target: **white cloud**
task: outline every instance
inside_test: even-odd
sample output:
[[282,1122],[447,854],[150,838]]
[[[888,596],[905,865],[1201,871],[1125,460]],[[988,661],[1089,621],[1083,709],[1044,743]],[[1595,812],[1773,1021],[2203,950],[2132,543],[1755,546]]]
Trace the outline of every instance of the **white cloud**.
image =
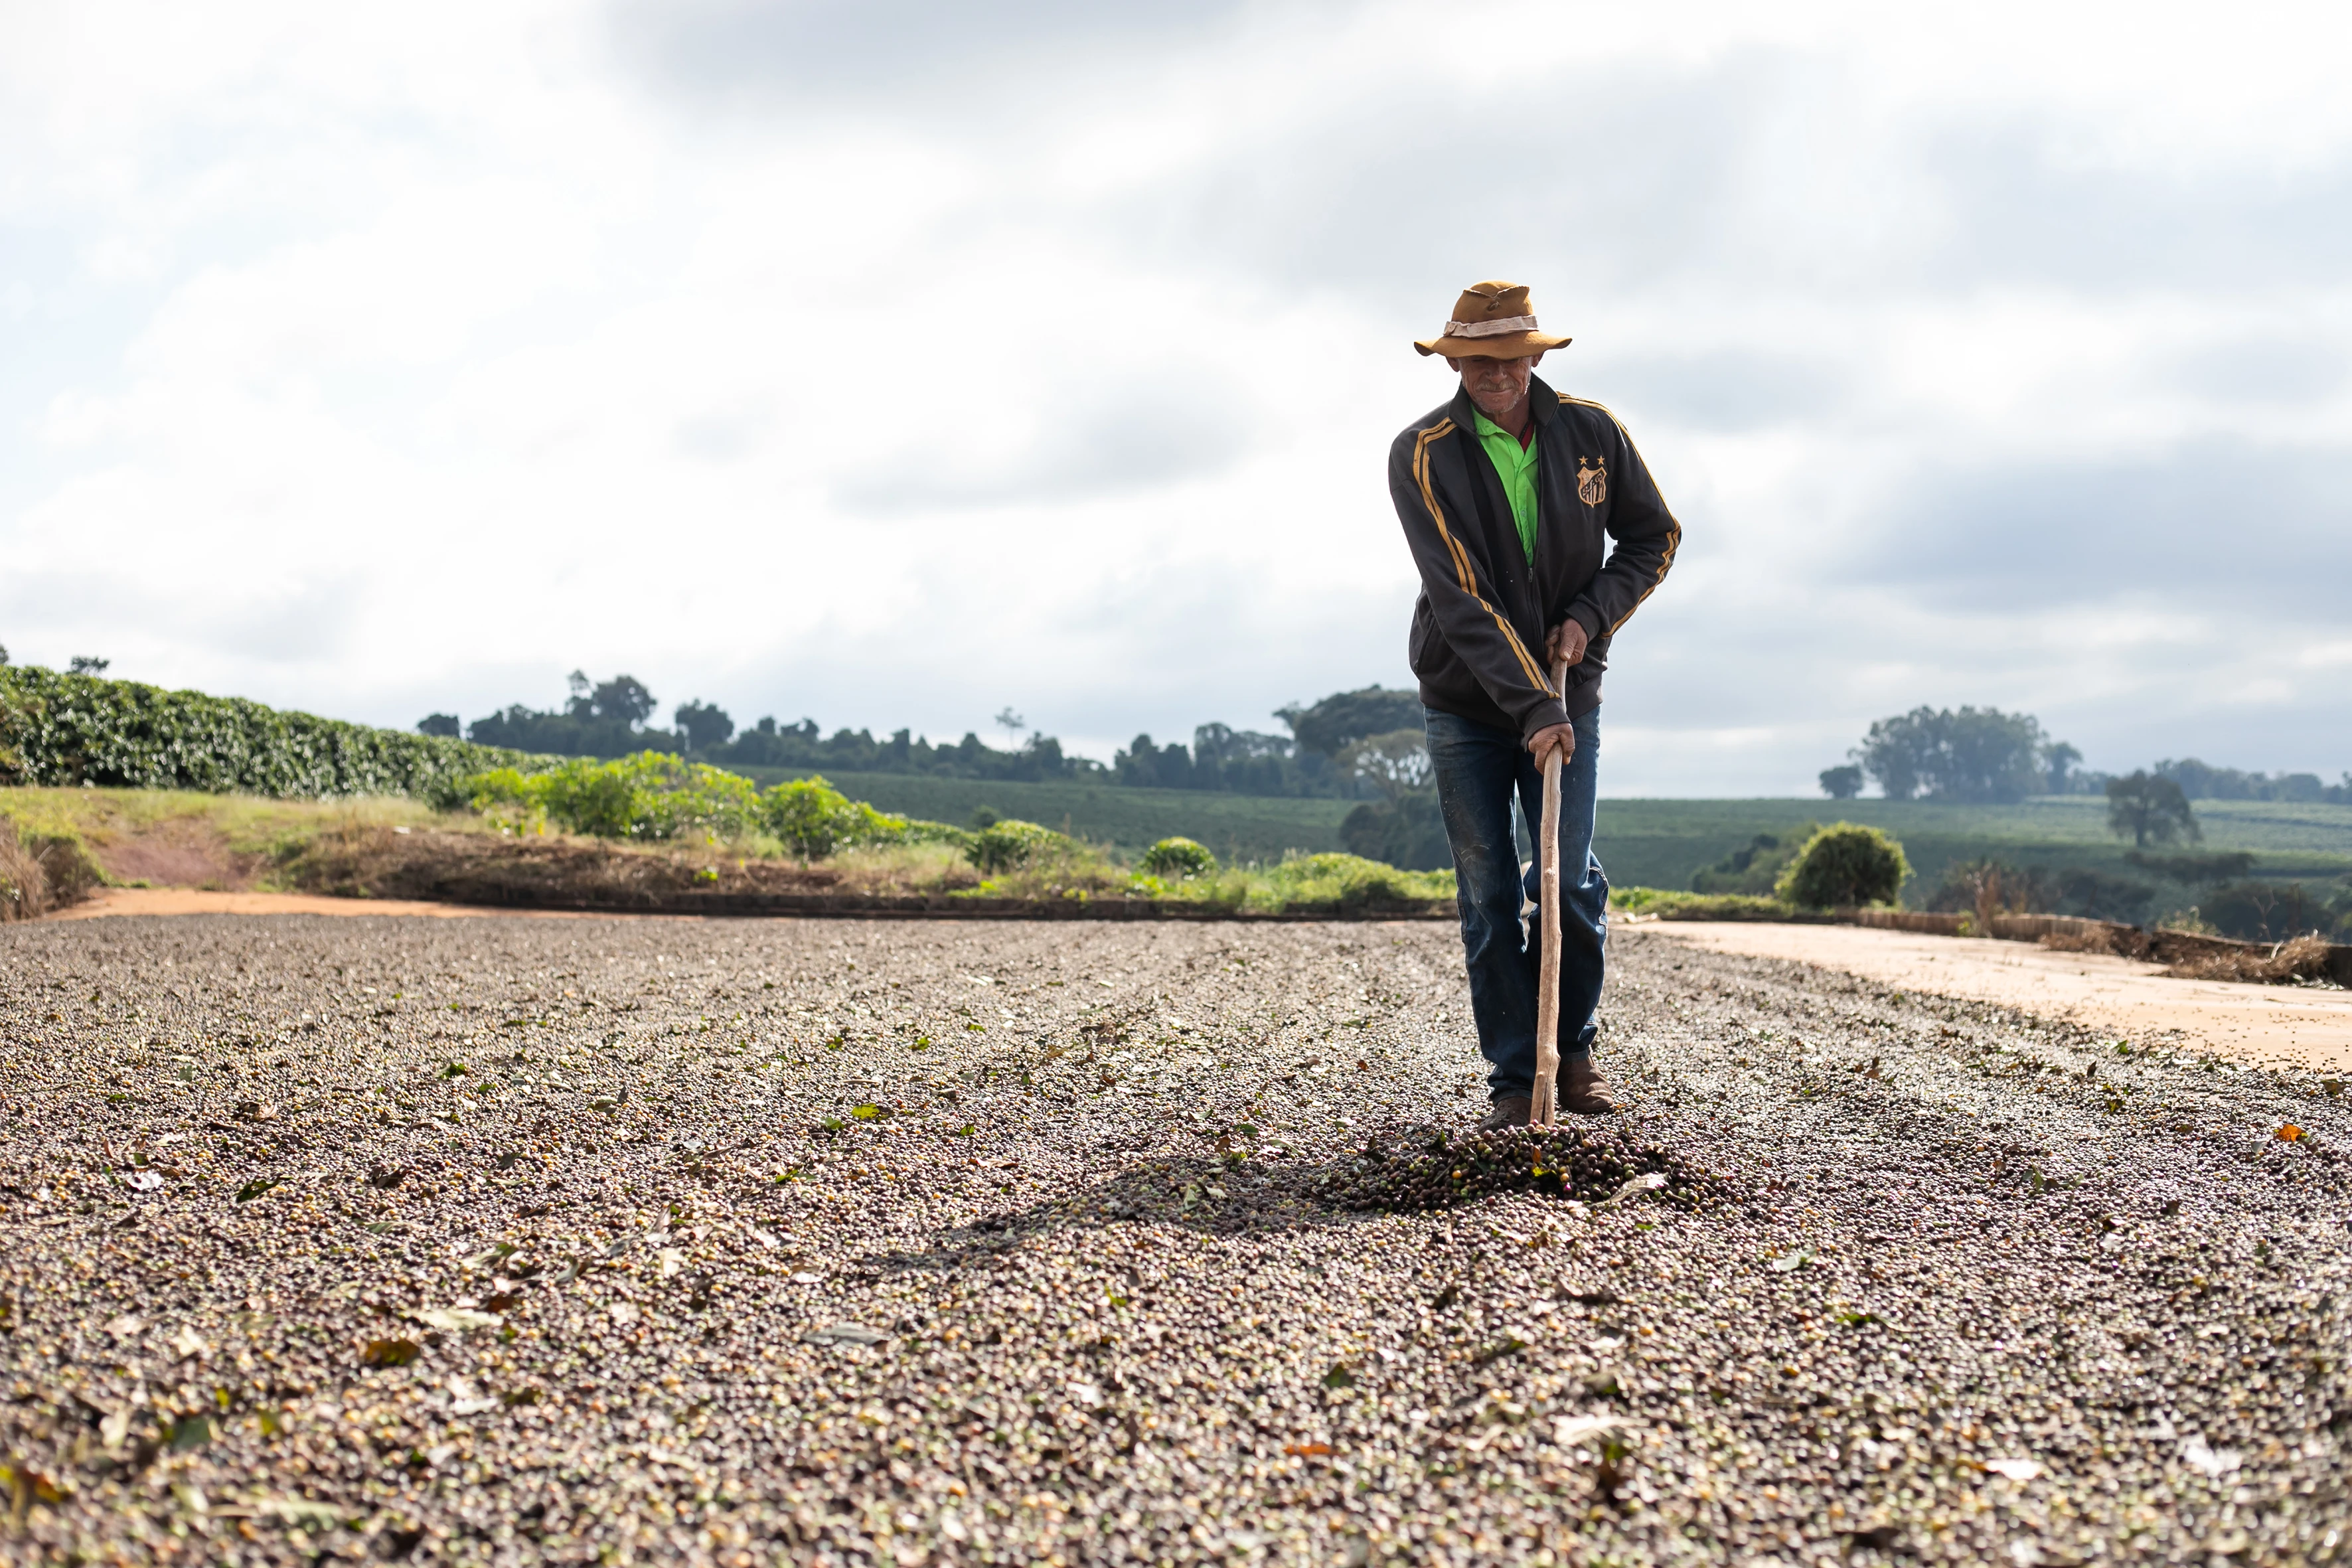
[[0,360],[0,634],[19,658],[110,653],[119,672],[384,721],[557,697],[565,669],[632,670],[669,700],[956,735],[1009,701],[1085,750],[1214,720],[1261,726],[1276,703],[1375,680],[1400,684],[1411,580],[1383,485],[1387,438],[1448,389],[1408,348],[1472,276],[1520,275],[1577,343],[1545,370],[1622,415],[1690,530],[1675,576],[1627,631],[1611,671],[1611,792],[1801,792],[1872,718],[1923,701],[2028,707],[2107,766],[2198,751],[2242,765],[2340,769],[2352,699],[2308,677],[2340,662],[2340,607],[2352,293],[2339,268],[2352,151],[2344,26],[2325,8],[2252,8],[2217,30],[2204,11],[1997,5],[1936,21],[1866,6],[1521,7],[1463,27],[1422,6],[1293,4],[1171,12],[1030,1],[978,34],[950,6],[697,4],[657,7],[50,6],[0,16],[1,298],[45,349]]

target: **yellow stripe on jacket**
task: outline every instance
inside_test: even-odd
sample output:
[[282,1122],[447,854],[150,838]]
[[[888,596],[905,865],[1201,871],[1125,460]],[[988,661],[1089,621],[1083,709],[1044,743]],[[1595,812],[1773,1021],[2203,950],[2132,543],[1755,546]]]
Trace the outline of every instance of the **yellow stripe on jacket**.
[[1511,624],[1476,592],[1475,576],[1465,553],[1450,531],[1433,490],[1428,456],[1431,444],[1455,430],[1451,419],[1445,419],[1418,433],[1412,469],[1426,508],[1454,565],[1460,588],[1489,614],[1504,636],[1531,685],[1551,696],[1559,696],[1538,668]]

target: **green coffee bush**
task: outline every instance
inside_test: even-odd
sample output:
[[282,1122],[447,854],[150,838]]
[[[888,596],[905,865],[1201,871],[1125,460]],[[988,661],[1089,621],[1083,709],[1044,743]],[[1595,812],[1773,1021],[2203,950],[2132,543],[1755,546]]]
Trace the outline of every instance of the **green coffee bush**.
[[526,774],[511,767],[486,771],[467,781],[467,797],[474,809],[531,827],[550,820],[572,832],[600,837],[653,840],[694,837],[720,842],[743,837],[762,825],[762,802],[751,780],[703,764],[688,763],[677,755],[650,752],[608,762],[571,758],[541,773]]
[[1027,864],[1045,854],[1066,851],[1076,847],[1075,842],[1064,835],[1029,822],[1005,817],[971,835],[964,851],[970,862],[985,875],[994,876]]
[[788,782],[761,794],[748,778],[669,754],[648,752],[608,762],[572,758],[536,774],[508,767],[486,771],[464,781],[464,797],[473,808],[523,831],[542,830],[550,822],[570,832],[602,837],[654,841],[696,838],[708,842],[737,842],[765,832],[803,860],[816,860],[858,846],[944,842],[961,847],[972,837],[952,826],[884,814],[866,803],[849,800],[821,777]]
[[820,775],[777,785],[761,798],[767,830],[782,842],[787,850],[805,861],[824,858],[842,849],[869,844],[907,841],[909,825],[906,818],[882,813],[867,803],[849,800]]
[[1774,892],[1781,900],[1816,909],[1892,902],[1911,872],[1900,844],[1880,829],[1842,821],[1819,830],[1809,839],[1776,881]]
[[1345,909],[1422,904],[1455,895],[1455,879],[1454,871],[1413,872],[1349,854],[1327,852],[1289,856],[1265,874],[1277,903],[1334,904]]
[[1140,869],[1152,877],[1183,879],[1213,874],[1217,870],[1217,863],[1213,854],[1203,846],[1190,838],[1178,837],[1160,839],[1141,856]]
[[466,781],[488,769],[542,766],[546,759],[454,739],[380,729],[268,708],[258,703],[28,666],[0,666],[0,784],[173,789],[288,798],[405,794],[446,808],[467,799]]

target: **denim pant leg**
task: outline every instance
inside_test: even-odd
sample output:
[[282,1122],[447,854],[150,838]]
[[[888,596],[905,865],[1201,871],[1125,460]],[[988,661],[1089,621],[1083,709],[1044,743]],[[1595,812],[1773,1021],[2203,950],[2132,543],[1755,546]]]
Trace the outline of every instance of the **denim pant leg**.
[[[1564,1060],[1588,1057],[1597,1032],[1596,1014],[1604,982],[1609,885],[1592,847],[1596,812],[1600,710],[1596,708],[1572,721],[1577,741],[1575,754],[1562,772],[1559,844],[1562,885],[1560,999],[1559,1052]],[[1540,977],[1540,911],[1529,918],[1528,960]],[[1539,868],[1530,863],[1523,882],[1528,900],[1539,904]],[[1529,824],[1540,823],[1540,774],[1538,771],[1531,805],[1527,807]]]
[[1481,1054],[1488,1061],[1490,1094],[1527,1093],[1533,1082],[1538,976],[1528,954],[1519,860],[1513,830],[1512,804],[1530,777],[1535,781],[1534,801],[1540,801],[1540,780],[1517,734],[1432,710],[1424,714],[1433,775],[1457,876],[1457,900],[1472,1007]]

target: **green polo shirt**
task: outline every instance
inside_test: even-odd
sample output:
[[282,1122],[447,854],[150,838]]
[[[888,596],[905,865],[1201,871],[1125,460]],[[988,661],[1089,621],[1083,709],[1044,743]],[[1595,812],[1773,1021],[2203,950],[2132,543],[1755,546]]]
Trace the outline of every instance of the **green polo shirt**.
[[1510,503],[1515,522],[1528,563],[1533,563],[1538,531],[1537,453],[1531,424],[1529,442],[1523,447],[1517,437],[1474,408],[1476,435],[1494,465]]

